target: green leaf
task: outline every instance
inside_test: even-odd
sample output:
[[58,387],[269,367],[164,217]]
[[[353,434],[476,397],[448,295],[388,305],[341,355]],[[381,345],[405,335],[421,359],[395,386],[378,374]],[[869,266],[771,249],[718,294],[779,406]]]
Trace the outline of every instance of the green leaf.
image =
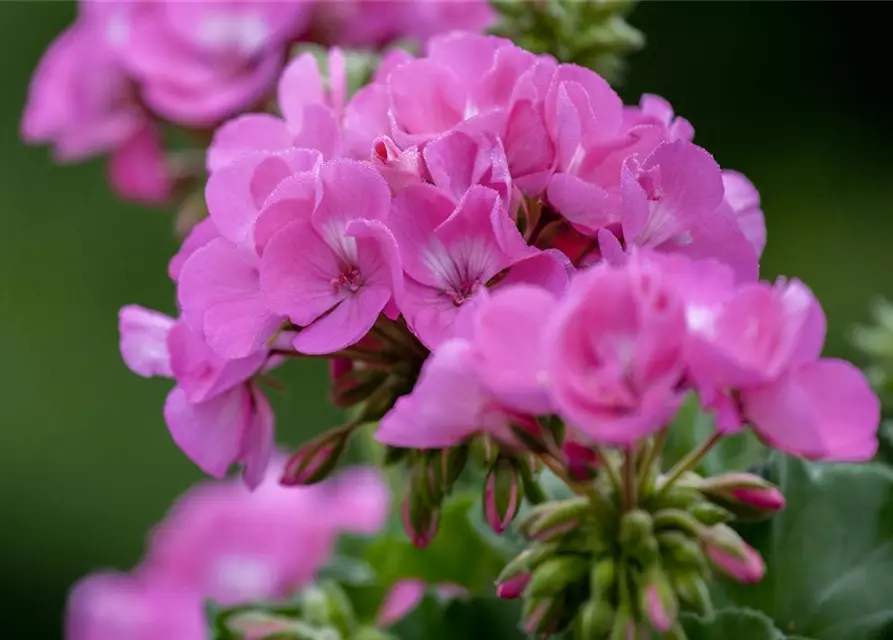
[[[703,411],[695,395],[691,393],[686,399],[669,428],[667,441],[662,456],[662,468],[667,470],[706,440],[715,432],[715,423],[712,415]],[[749,429],[737,434],[723,438],[702,461],[696,470],[703,475],[716,475],[730,471],[744,470],[756,463],[765,455],[765,448]]]
[[790,636],[786,636],[775,628],[771,619],[762,613],[745,609],[725,609],[717,613],[713,618],[706,620],[687,613],[680,618],[689,640],[795,640]]
[[494,549],[477,533],[469,522],[468,513],[474,504],[477,494],[459,494],[448,499],[441,513],[439,531],[433,542],[425,549],[419,549],[412,545],[403,532],[387,534],[370,543],[365,552],[365,561],[374,569],[381,584],[389,585],[403,578],[420,578],[431,584],[448,582],[459,584],[474,592],[481,592],[492,589],[493,580],[505,562],[503,555]]
[[445,603],[441,601],[435,596],[427,596],[414,611],[388,631],[402,640],[490,640],[494,638],[501,640],[524,640],[525,636],[519,631],[520,607],[517,601],[506,601],[495,598],[474,598],[463,600],[451,600]]
[[771,616],[782,631],[804,635],[817,640],[882,640],[893,637],[893,478],[893,471],[881,465],[819,465],[780,456],[769,478],[780,486],[787,499],[787,507],[768,523],[740,527],[742,534],[764,556],[768,571],[763,581],[755,585],[723,584],[716,598],[759,610]]

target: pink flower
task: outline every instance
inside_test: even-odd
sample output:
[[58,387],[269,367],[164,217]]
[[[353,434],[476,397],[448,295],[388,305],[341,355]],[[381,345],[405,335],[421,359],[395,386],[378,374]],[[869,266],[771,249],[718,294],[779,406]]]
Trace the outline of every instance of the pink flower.
[[684,308],[658,264],[636,255],[625,267],[598,266],[580,274],[572,281],[568,295],[555,312],[548,331],[549,357],[548,380],[557,412],[584,436],[596,443],[626,446],[662,427],[678,405],[680,397],[678,387],[682,377],[685,336]]
[[160,134],[154,123],[148,121],[113,152],[109,161],[109,182],[117,194],[127,200],[153,205],[165,204],[170,198],[173,190],[173,179],[168,168]]
[[75,161],[119,148],[141,128],[145,117],[138,104],[133,84],[110,45],[114,29],[109,9],[101,3],[83,2],[80,7],[78,20],[57,38],[45,53],[32,79],[22,123],[22,136],[28,143],[50,143],[54,145],[56,157],[63,162]]
[[231,120],[218,129],[208,152],[208,168],[212,173],[248,152],[261,150],[281,151],[295,147],[317,150],[325,159],[343,156],[359,159],[369,159],[373,141],[388,130],[386,93],[383,86],[373,83],[361,89],[347,102],[346,60],[340,50],[332,49],[329,54],[328,79],[324,79],[312,54],[302,54],[288,64],[278,81],[277,101],[284,118],[266,114],[247,114]]
[[168,273],[170,277],[174,282],[178,281],[184,264],[193,253],[213,240],[220,237],[220,235],[213,221],[209,218],[205,218],[192,228],[182,243],[179,250],[170,261],[168,265]]
[[122,638],[133,640],[156,640],[160,638],[175,638],[179,640],[199,640],[205,636],[206,630],[201,594],[192,589],[174,589],[166,585],[156,585],[127,574],[112,572],[92,574],[79,581],[71,590],[68,601],[65,625],[65,640],[114,640]]
[[383,443],[408,448],[443,448],[458,444],[471,435],[482,431],[505,436],[508,419],[507,414],[478,381],[474,354],[471,344],[461,339],[452,339],[441,343],[424,364],[418,380],[411,394],[399,398],[393,409],[381,419],[375,438]]
[[731,208],[743,233],[754,246],[758,257],[762,255],[766,242],[766,228],[764,216],[760,206],[760,197],[758,192],[750,181],[743,175],[734,171],[725,170],[722,174],[723,183],[725,194],[724,205]]
[[196,3],[184,3],[174,0],[161,0],[120,5],[116,22],[117,51],[130,72],[141,81],[143,98],[154,111],[177,123],[198,127],[211,125],[259,101],[273,84],[280,71],[288,41],[300,32],[306,22],[309,5],[299,2],[257,3],[234,0]]
[[664,130],[663,138],[669,141],[682,140],[690,142],[694,139],[694,130],[690,122],[684,118],[677,116],[669,102],[659,96],[651,94],[644,94],[640,100],[639,105],[625,108],[624,117],[627,126],[648,125],[657,126]]
[[626,245],[650,247],[660,251],[681,253],[695,259],[717,259],[732,267],[741,282],[757,280],[759,266],[755,248],[745,235],[731,208],[722,206],[724,193],[721,169],[706,151],[682,140],[662,144],[642,162],[633,155],[624,164],[622,178],[622,233]]
[[274,416],[266,398],[249,380],[266,363],[266,352],[258,352],[246,358],[226,360],[215,354],[200,337],[191,331],[185,323],[135,306],[122,308],[120,319],[121,349],[126,364],[142,376],[157,375],[176,378],[177,385],[168,396],[163,411],[173,441],[205,472],[216,477],[223,477],[234,463],[243,464],[245,481],[249,487],[256,487],[263,477],[273,448]]
[[348,160],[333,160],[322,165],[318,173],[318,188],[316,201],[301,201],[293,213],[294,219],[274,234],[265,249],[261,263],[261,287],[271,311],[287,316],[302,329],[294,340],[294,348],[305,353],[331,353],[355,343],[365,336],[392,297],[399,301],[402,285],[397,247],[391,232],[385,227],[390,205],[390,193],[386,183],[371,166]]
[[450,329],[461,307],[487,285],[492,278],[535,250],[527,247],[510,218],[504,212],[500,198],[494,190],[479,186],[470,187],[456,206],[446,192],[429,185],[414,185],[407,188],[395,198],[389,224],[397,241],[406,275],[404,297],[398,304],[411,329],[428,347],[434,347],[450,336]]
[[206,483],[193,488],[174,505],[162,524],[154,529],[146,557],[137,571],[145,580],[183,589],[190,588],[226,606],[253,601],[288,597],[296,589],[309,583],[331,556],[337,536],[343,532],[374,533],[384,525],[389,505],[389,492],[379,473],[371,468],[350,469],[329,481],[310,487],[282,487],[275,482],[280,470],[277,463],[257,490],[250,492],[236,483]]

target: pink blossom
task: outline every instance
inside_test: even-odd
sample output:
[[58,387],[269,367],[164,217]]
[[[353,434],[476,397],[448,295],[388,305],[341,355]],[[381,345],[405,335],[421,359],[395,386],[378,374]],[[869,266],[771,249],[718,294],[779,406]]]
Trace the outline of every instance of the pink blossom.
[[171,279],[176,282],[178,281],[184,264],[193,253],[213,240],[220,237],[220,235],[214,222],[209,218],[205,218],[192,228],[182,243],[178,251],[170,261],[168,267],[168,273]]
[[671,284],[658,265],[642,256],[636,256],[623,268],[599,266],[579,274],[572,282],[568,295],[555,312],[548,330],[549,357],[548,380],[555,405],[561,415],[585,437],[597,443],[627,445],[660,429],[676,408],[680,398],[678,387],[682,378],[685,335],[684,309]]
[[288,42],[305,26],[309,5],[299,2],[257,3],[234,0],[196,3],[185,3],[174,0],[161,0],[122,5],[116,18],[116,48],[126,68],[141,81],[143,98],[152,109],[172,121],[191,126],[208,126],[258,102],[274,83],[280,71]]
[[311,581],[331,555],[337,535],[343,532],[374,533],[383,526],[389,507],[389,492],[379,473],[371,468],[350,469],[329,481],[310,487],[281,487],[274,481],[281,468],[277,462],[257,489],[251,493],[237,483],[206,483],[193,488],[174,505],[163,522],[153,532],[147,554],[138,572],[148,580],[181,588],[192,588],[226,606],[251,601],[286,597]]
[[484,431],[504,436],[508,420],[507,414],[477,380],[475,358],[471,344],[461,339],[452,339],[441,343],[424,364],[420,375],[411,394],[399,398],[393,409],[381,419],[375,438],[383,443],[406,448],[442,448],[457,444],[473,434]]
[[758,257],[762,255],[766,242],[766,228],[764,216],[760,206],[760,197],[759,193],[750,181],[743,175],[734,171],[724,170],[722,175],[723,184],[725,193],[724,205],[731,208],[743,233],[754,246]]
[[279,78],[277,96],[282,118],[267,114],[247,114],[231,120],[218,129],[208,152],[208,167],[212,173],[248,152],[261,150],[281,151],[295,147],[317,150],[325,159],[342,156],[364,159],[370,158],[373,141],[388,130],[386,93],[383,86],[373,83],[361,89],[348,101],[347,94],[346,62],[340,50],[332,49],[329,54],[327,80],[322,77],[315,57],[308,52],[292,60]]
[[110,44],[113,29],[107,5],[85,2],[80,4],[78,20],[58,37],[46,51],[32,79],[22,122],[22,136],[28,143],[51,143],[59,160],[65,162],[75,161],[119,148],[139,131],[146,118],[138,104],[133,83],[117,58]]
[[125,638],[132,640],[156,640],[160,638],[176,638],[180,640],[198,640],[204,637],[206,630],[201,593],[193,589],[174,589],[166,585],[157,585],[127,574],[112,572],[105,572],[91,575],[79,581],[69,593],[65,625],[65,640],[114,640]]
[[759,266],[755,248],[745,235],[731,208],[722,206],[724,193],[721,169],[707,152],[683,140],[674,142],[661,144],[654,152],[642,161],[633,155],[624,163],[622,177],[622,233],[627,246],[646,246],[662,251],[682,253],[696,259],[718,259],[732,267],[741,282],[756,281]]
[[385,225],[390,207],[390,193],[386,183],[371,166],[348,160],[333,160],[322,165],[319,171],[317,198],[314,202],[302,201],[294,219],[275,233],[266,248],[261,263],[261,287],[271,310],[287,316],[302,329],[294,340],[295,349],[305,353],[331,353],[356,342],[365,336],[392,297],[399,299],[402,287],[396,242]]
[[663,138],[669,141],[682,140],[690,142],[694,139],[694,130],[690,122],[684,118],[676,115],[671,104],[660,96],[645,93],[637,106],[626,107],[624,111],[624,118],[627,126],[646,125],[655,125],[661,127],[664,131]]
[[445,192],[430,185],[415,185],[407,188],[395,198],[389,224],[397,241],[406,277],[404,298],[398,304],[411,329],[428,347],[433,347],[450,336],[450,328],[463,304],[476,295],[496,275],[533,251],[523,241],[514,224],[505,213],[498,195],[494,190],[477,185],[467,190],[457,206]]
[[852,462],[867,461],[874,457],[878,447],[877,432],[880,421],[880,402],[861,371],[849,363],[834,359],[822,359],[792,369],[773,382],[741,390],[741,404],[744,416],[771,446],[793,454],[813,459]]
[[258,352],[246,358],[226,360],[215,354],[206,343],[183,322],[134,306],[123,308],[120,315],[121,350],[126,363],[137,373],[144,376],[157,375],[176,378],[177,385],[168,395],[164,409],[165,418],[173,440],[201,469],[215,477],[223,477],[234,463],[243,464],[245,482],[250,487],[256,487],[263,477],[273,448],[274,417],[266,398],[249,380],[266,363],[266,352]]
[[118,195],[127,200],[155,205],[164,204],[170,199],[173,189],[173,180],[168,168],[160,134],[154,123],[148,121],[113,152],[109,161],[109,183]]

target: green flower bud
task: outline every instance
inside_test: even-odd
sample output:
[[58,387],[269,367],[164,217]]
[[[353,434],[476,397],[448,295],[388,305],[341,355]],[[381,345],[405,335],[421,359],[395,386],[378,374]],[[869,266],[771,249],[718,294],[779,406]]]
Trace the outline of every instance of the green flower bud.
[[506,565],[500,573],[496,581],[498,583],[505,582],[519,574],[531,572],[544,561],[558,552],[559,546],[556,542],[546,544],[537,544],[519,554]]
[[681,531],[670,530],[659,533],[657,539],[660,547],[663,551],[663,557],[672,565],[696,569],[696,570],[706,572],[708,566],[706,558],[698,542]]
[[611,631],[615,614],[614,610],[608,602],[603,600],[589,600],[581,606],[574,623],[574,640],[604,640],[605,636]]
[[526,634],[533,636],[548,636],[553,634],[561,628],[565,621],[565,609],[563,599],[559,597],[549,597],[545,598],[525,598],[522,614],[522,620],[521,627]]
[[535,507],[520,524],[520,529],[524,536],[531,540],[542,542],[547,542],[560,539],[577,529],[583,520],[590,512],[591,507],[586,497],[577,497],[569,499],[549,502]]
[[715,504],[708,502],[702,502],[695,505],[690,509],[690,513],[701,523],[710,526],[717,524],[726,523],[733,519],[733,514],[727,510]]
[[546,560],[533,571],[531,579],[524,592],[525,597],[534,598],[541,598],[559,594],[573,584],[583,579],[589,570],[587,559],[579,556],[561,555]]
[[599,560],[592,568],[590,574],[590,596],[593,600],[597,599],[602,600],[610,600],[614,588],[616,575],[616,564],[614,558],[609,557]]
[[680,599],[692,609],[698,615],[707,618],[713,617],[713,607],[708,587],[704,578],[698,572],[684,572],[672,574],[672,582],[675,590]]

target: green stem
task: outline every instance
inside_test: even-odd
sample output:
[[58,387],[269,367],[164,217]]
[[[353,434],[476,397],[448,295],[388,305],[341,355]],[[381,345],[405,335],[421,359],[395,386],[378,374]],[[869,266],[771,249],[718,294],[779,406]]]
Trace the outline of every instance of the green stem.
[[519,471],[527,500],[532,504],[540,504],[546,502],[548,499],[542,487],[534,476],[528,464],[522,460],[517,467]]
[[636,470],[635,465],[635,453],[632,447],[628,447],[624,454],[623,463],[623,501],[625,510],[629,511],[635,509],[637,500]]
[[615,491],[619,494],[621,493],[621,482],[617,471],[610,462],[606,452],[601,448],[596,445],[593,449],[599,459],[600,467],[609,479]]
[[648,452],[648,454],[642,466],[639,471],[639,480],[640,484],[645,484],[650,478],[654,466],[658,461],[662,453],[668,437],[669,428],[663,428],[655,437]]
[[702,443],[698,448],[691,451],[669,471],[667,477],[662,484],[658,492],[657,497],[663,496],[669,489],[683,474],[694,469],[724,435],[717,431],[709,438]]

